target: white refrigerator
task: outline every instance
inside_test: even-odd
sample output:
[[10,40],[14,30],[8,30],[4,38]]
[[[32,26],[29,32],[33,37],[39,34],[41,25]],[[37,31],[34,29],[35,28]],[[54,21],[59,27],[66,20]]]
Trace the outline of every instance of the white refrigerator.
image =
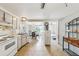
[[44,32],[44,33],[45,45],[51,45],[51,31],[47,30]]

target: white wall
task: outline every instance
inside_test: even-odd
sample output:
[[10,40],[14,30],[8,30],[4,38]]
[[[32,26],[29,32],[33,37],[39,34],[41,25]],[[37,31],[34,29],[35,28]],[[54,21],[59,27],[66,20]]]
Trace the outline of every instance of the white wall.
[[[62,41],[63,37],[65,34],[65,23],[70,21],[76,18],[77,17],[79,17],[79,12],[77,12],[71,15],[67,16],[59,21],[59,42],[62,46]],[[71,46],[70,49],[74,51],[78,54],[79,54],[79,48],[77,48],[73,46]]]

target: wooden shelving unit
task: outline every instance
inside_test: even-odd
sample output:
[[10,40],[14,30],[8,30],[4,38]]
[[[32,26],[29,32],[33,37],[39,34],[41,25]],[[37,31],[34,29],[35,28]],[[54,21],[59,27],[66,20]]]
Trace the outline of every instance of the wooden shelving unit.
[[[74,45],[72,46],[79,48],[79,17],[76,18],[69,22],[65,24],[65,36],[63,38],[63,50],[64,50],[71,55],[75,56],[79,56],[77,54],[70,49],[70,45]],[[64,48],[64,42],[68,43],[68,48]]]
[[[63,50],[64,50],[68,53],[73,56],[79,56],[79,55],[78,55],[74,52],[71,50],[70,49],[70,44],[74,46],[79,48],[79,40],[75,39],[77,38],[67,37],[63,37]],[[68,48],[64,48],[64,41],[68,43]]]

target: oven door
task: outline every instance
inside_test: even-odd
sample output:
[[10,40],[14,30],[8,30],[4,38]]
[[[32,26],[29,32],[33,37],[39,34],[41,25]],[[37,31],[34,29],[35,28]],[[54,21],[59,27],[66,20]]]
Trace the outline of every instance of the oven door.
[[[6,40],[6,41],[1,47],[1,51],[0,55],[5,56],[7,56],[10,55],[15,49],[17,53],[17,39],[9,38],[8,39],[10,40]],[[15,53],[14,52],[14,54],[15,54]]]

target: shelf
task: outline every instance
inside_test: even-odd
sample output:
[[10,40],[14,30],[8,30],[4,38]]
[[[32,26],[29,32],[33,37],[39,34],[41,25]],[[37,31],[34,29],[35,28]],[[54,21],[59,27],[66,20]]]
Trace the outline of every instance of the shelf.
[[79,33],[79,32],[74,32],[76,31],[72,32],[69,33]]
[[79,48],[79,40],[75,38],[69,37],[71,38],[65,37],[64,36],[64,41],[69,43],[70,44]]
[[69,55],[74,56],[79,56],[79,55],[72,51],[67,49],[64,49],[64,51],[66,51]]
[[[63,37],[63,50],[65,51],[72,56],[79,56],[79,55],[74,52],[69,48],[70,46],[70,44],[74,46],[79,48],[79,40],[75,38],[71,37]],[[68,48],[64,48],[64,42],[67,42],[68,44]]]
[[79,26],[79,23],[75,23],[77,24],[71,24],[65,26]]
[[76,24],[69,24],[69,26],[78,25]]
[[75,24],[78,25],[79,25],[79,23]]
[[79,48],[79,17],[76,18],[65,24],[65,33],[68,33],[64,35],[68,37],[63,37],[63,49],[64,51],[64,42],[68,43],[68,48],[67,50],[66,48],[65,50],[70,54],[77,56],[77,54],[70,50],[69,49],[68,51],[69,47],[69,45],[73,45],[75,47]]
[[66,30],[66,32],[75,33],[79,33],[79,31],[76,31]]
[[65,26],[78,26],[79,24],[79,23],[75,23],[77,24],[70,24]]

